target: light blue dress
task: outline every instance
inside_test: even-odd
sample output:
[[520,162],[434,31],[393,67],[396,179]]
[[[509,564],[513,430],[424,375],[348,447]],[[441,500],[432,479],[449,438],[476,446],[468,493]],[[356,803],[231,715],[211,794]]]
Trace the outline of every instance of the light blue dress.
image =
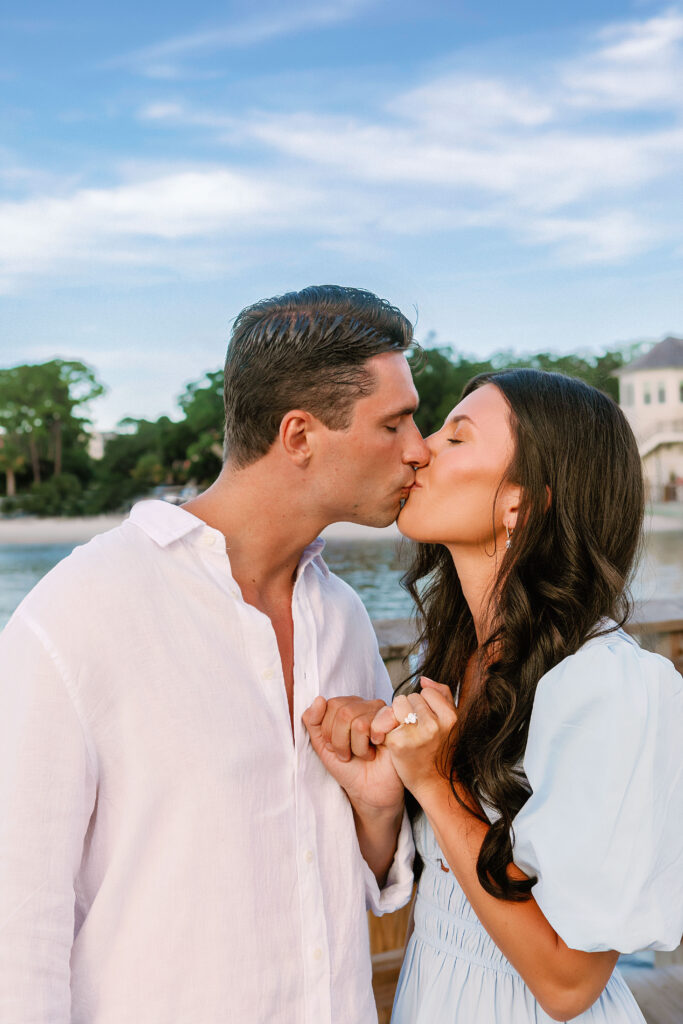
[[[514,861],[523,871],[538,878],[532,893],[551,925],[570,947],[587,951],[609,950],[674,949],[683,935],[683,680],[666,659],[645,651],[621,631],[589,641],[580,651],[558,664],[538,682],[523,766],[533,793],[514,821]],[[415,907],[415,925],[398,982],[391,1024],[525,1024],[551,1021],[512,966],[489,937],[448,867],[424,814],[414,824],[416,846],[424,861]],[[616,969],[597,1003],[574,1020],[586,1024],[643,1024],[643,1017],[621,975]]]

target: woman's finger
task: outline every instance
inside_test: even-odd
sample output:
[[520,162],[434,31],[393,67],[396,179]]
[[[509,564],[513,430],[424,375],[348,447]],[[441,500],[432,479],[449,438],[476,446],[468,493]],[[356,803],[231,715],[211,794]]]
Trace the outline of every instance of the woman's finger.
[[[394,699],[393,707],[395,716],[401,726],[405,725],[409,728],[420,722],[424,725],[429,720],[435,718],[434,713],[425,700],[424,695],[417,693],[412,693],[405,695],[400,695]],[[413,716],[417,717],[417,723],[413,721]]]
[[430,708],[436,717],[442,727],[452,728],[457,720],[457,712],[450,691],[443,693],[441,689],[426,688],[422,696],[424,701]]
[[423,690],[426,691],[438,692],[450,698],[451,702],[453,702],[452,692],[448,686],[435,681],[425,676],[421,676],[420,681]]

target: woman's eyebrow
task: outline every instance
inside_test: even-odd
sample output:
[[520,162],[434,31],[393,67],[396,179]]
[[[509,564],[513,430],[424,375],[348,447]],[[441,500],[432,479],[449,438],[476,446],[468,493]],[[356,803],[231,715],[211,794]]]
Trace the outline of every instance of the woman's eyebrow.
[[456,424],[462,421],[467,421],[475,425],[473,420],[468,416],[464,414],[452,416],[446,420],[446,423],[451,424]]

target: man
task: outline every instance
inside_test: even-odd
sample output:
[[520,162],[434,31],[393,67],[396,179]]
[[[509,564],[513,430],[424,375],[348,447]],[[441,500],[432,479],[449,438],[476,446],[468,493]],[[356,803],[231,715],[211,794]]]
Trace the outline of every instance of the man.
[[[267,300],[244,310],[236,320],[225,366],[226,456],[222,472],[211,488],[181,509],[158,501],[139,504],[121,527],[78,549],[41,582],[22,604],[0,638],[0,1021],[7,1024],[266,1024],[363,1024],[374,1019],[364,900],[380,913],[403,904],[411,893],[411,845],[401,797],[382,756],[351,764],[343,793],[313,751],[301,717],[318,696],[392,697],[370,623],[357,595],[328,571],[321,557],[320,530],[338,519],[384,527],[393,520],[428,452],[412,418],[418,401],[404,354],[412,339],[411,325],[396,309],[365,291],[326,286]],[[314,728],[330,706],[319,700],[307,720]],[[354,727],[354,753],[362,743],[363,729]]]

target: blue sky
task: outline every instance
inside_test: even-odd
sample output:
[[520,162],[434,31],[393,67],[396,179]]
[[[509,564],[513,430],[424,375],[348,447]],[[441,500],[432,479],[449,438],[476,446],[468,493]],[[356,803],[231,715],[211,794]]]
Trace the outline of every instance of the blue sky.
[[91,409],[98,426],[111,429],[120,417],[172,414],[182,385],[221,365],[232,319],[247,302],[312,283],[336,282],[368,287],[398,304],[417,322],[417,332],[472,355],[499,349],[581,351],[683,331],[683,5],[578,0],[570,5],[534,2],[355,0],[307,2],[164,4],[20,3],[6,0],[0,20],[0,366],[60,356],[88,361],[110,389]]

